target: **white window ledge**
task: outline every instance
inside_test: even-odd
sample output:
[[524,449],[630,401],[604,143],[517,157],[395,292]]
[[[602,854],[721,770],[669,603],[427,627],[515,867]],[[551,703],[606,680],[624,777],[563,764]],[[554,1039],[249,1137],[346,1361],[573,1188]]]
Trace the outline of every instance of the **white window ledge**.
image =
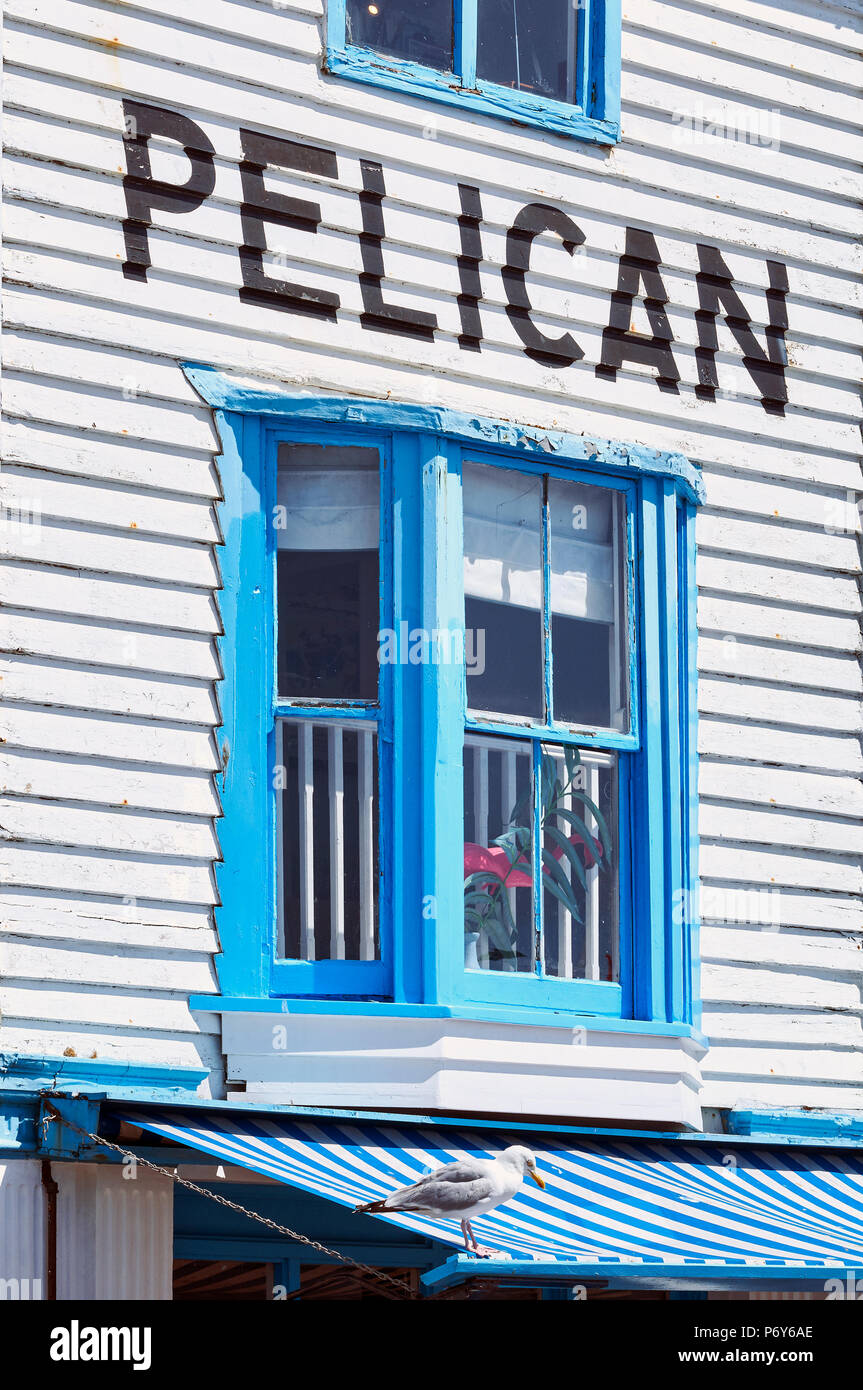
[[233,1009],[222,1014],[223,1047],[227,1057],[229,1082],[246,1086],[235,1098],[258,1103],[550,1118],[564,1121],[593,1120],[618,1123],[661,1123],[701,1130],[699,1063],[706,1048],[694,1037],[576,1026],[548,1027],[449,1017],[367,1016],[335,1013],[248,1013]]

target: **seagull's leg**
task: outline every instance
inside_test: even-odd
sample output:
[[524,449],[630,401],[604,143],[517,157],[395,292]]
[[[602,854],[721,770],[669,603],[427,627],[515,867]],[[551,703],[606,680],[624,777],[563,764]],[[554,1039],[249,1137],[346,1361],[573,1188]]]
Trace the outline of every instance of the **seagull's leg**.
[[471,1225],[469,1221],[463,1221],[461,1226],[469,1232],[473,1247],[472,1253],[481,1258],[487,1258],[501,1253],[490,1247],[480,1246],[477,1241]]
[[465,1219],[460,1222],[465,1243],[465,1247],[467,1254],[476,1253],[478,1249],[476,1239],[469,1221]]

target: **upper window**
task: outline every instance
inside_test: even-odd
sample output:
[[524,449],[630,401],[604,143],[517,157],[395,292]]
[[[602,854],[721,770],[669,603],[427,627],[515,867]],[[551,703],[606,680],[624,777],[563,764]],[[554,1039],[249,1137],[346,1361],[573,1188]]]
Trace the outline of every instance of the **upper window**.
[[613,143],[619,136],[620,0],[375,0],[329,0],[326,67],[341,75],[598,142]]
[[667,476],[652,476],[622,451],[605,472],[578,442],[574,457],[413,430],[379,404],[370,423],[324,422],[311,419],[241,428],[242,479],[224,471],[226,517],[223,865],[220,874],[223,989],[246,996],[362,998],[414,1006],[518,1009],[685,1023],[691,1012],[688,931],[693,831],[688,777],[692,735],[693,507],[676,458]]

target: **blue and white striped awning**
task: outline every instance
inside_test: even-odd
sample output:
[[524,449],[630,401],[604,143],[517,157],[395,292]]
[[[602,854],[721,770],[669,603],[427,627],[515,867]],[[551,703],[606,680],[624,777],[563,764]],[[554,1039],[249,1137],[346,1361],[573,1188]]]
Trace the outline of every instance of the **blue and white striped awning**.
[[[547,1185],[543,1192],[526,1181],[512,1202],[471,1222],[478,1240],[519,1265],[551,1262],[590,1274],[616,1270],[629,1276],[715,1272],[727,1277],[817,1276],[820,1271],[863,1271],[863,1157],[852,1150],[780,1148],[656,1138],[651,1140],[595,1139],[407,1123],[283,1117],[262,1112],[124,1109],[117,1116],[142,1129],[348,1207],[379,1198],[444,1163],[470,1156],[493,1157],[511,1143],[529,1143]],[[395,1213],[377,1218],[454,1246],[463,1245],[458,1221]]]

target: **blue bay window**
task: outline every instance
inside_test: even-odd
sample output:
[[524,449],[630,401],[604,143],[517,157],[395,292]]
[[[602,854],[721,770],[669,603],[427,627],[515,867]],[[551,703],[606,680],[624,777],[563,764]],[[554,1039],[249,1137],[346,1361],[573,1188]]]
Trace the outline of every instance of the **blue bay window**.
[[489,1011],[529,1022],[569,1016],[686,1025],[698,1021],[694,990],[694,510],[702,488],[695,470],[678,456],[521,430],[435,408],[249,391],[204,368],[188,368],[190,378],[216,409],[222,441],[224,626],[220,789],[223,797],[219,974],[223,995],[238,1000],[338,1000],[489,1016]]
[[619,0],[375,0],[329,0],[327,11],[326,69],[336,75],[595,142],[611,144],[619,137],[620,34],[621,16]]

